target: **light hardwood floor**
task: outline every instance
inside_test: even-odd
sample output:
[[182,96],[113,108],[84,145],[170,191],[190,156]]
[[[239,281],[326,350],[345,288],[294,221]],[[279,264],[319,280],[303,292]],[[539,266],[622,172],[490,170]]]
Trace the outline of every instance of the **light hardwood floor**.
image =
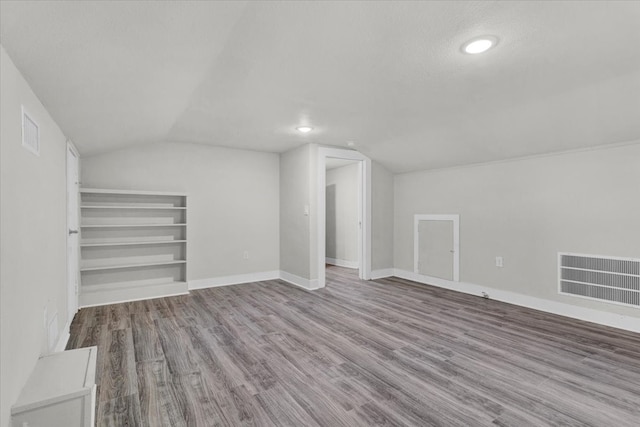
[[640,335],[393,278],[363,283],[349,270],[332,266],[327,273],[327,288],[310,292],[276,281],[192,291],[190,295],[83,309],[74,318],[68,349],[98,345],[97,426],[215,426],[219,425],[340,426],[400,425],[423,426],[640,426]]

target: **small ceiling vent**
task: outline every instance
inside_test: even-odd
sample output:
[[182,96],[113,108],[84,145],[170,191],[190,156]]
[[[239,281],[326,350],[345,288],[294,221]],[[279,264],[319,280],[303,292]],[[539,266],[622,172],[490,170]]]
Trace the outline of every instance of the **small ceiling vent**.
[[37,124],[25,110],[24,105],[22,108],[22,145],[27,149],[38,156],[40,151],[39,128]]
[[585,298],[636,307],[640,307],[640,260],[636,259],[583,255],[567,253],[559,253],[559,293]]

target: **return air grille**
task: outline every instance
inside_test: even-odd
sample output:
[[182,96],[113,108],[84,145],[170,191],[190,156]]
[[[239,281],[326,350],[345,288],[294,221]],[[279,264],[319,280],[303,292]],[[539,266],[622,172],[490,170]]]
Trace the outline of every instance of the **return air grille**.
[[640,307],[640,260],[572,254],[566,253],[559,253],[559,293],[614,303]]
[[40,150],[40,139],[39,128],[36,122],[32,118],[25,110],[24,106],[22,106],[22,145],[34,154],[39,156]]

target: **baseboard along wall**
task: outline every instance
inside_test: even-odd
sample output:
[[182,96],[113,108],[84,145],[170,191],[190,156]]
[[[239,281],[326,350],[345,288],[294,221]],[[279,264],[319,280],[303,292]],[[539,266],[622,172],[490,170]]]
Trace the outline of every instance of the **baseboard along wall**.
[[309,290],[315,290],[320,288],[318,284],[318,279],[307,279],[284,271],[280,271],[280,279],[291,284],[304,289]]
[[215,287],[225,286],[248,283],[270,280],[279,279],[281,275],[281,271],[275,270],[274,271],[260,272],[235,275],[217,277],[213,278],[194,280],[188,281],[188,289],[191,290]]
[[358,261],[351,261],[326,257],[325,261],[327,265],[328,264],[337,266],[342,267],[355,269],[359,268],[359,264]]
[[491,299],[537,310],[620,329],[640,333],[640,321],[635,317],[621,315],[539,298],[465,282],[454,282],[439,278],[427,276],[401,269],[394,269],[394,276],[419,283],[431,285],[468,294],[482,297],[485,292]]
[[[456,282],[420,274],[402,269],[387,268],[371,271],[371,279],[375,280],[393,276],[412,281],[481,297],[486,293],[491,299],[554,314],[634,332],[640,333],[640,321],[635,317],[621,315],[539,298],[465,282]],[[192,290],[280,279],[290,284],[306,290],[319,290],[318,280],[304,278],[282,270],[271,271],[236,275],[188,281],[188,289]],[[70,321],[66,323],[54,351],[64,350],[69,336]],[[167,295],[160,295],[153,298],[161,298]]]

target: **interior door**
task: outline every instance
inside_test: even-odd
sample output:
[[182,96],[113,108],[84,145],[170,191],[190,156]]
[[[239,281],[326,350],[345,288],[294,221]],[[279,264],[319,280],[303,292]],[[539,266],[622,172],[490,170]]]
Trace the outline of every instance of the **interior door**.
[[418,267],[418,273],[432,277],[436,277],[448,280],[454,280],[454,256],[455,252],[453,242],[453,230],[454,226],[453,221],[441,220],[419,220],[418,225],[419,246]]
[[459,278],[460,259],[459,226],[460,221],[459,214],[414,214],[414,272],[423,275],[458,282]]
[[79,159],[77,154],[70,144],[67,148],[67,236],[67,254],[68,308],[68,319],[72,320],[78,308],[79,272]]

